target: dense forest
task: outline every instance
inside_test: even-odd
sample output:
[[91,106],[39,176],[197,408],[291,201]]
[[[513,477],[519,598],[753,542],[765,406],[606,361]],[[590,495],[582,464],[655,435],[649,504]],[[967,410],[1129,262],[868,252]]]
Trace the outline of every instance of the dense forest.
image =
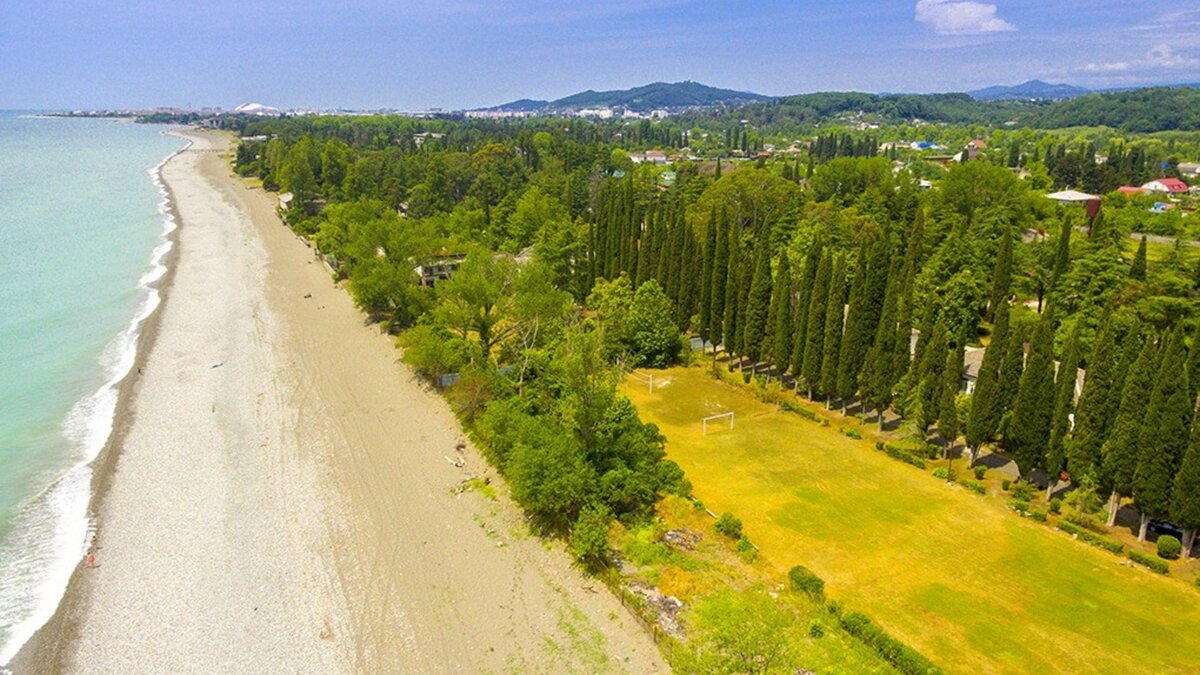
[[[737,366],[783,377],[810,398],[900,416],[914,432],[953,448],[963,435],[970,454],[993,442],[1051,491],[1063,481],[1110,497],[1110,515],[1125,498],[1148,520],[1173,518],[1191,534],[1200,523],[1200,432],[1189,442],[1196,388],[1200,383],[1200,341],[1193,338],[1200,267],[1180,246],[1149,264],[1145,244],[1130,256],[1127,222],[1047,201],[1006,166],[1013,153],[956,165],[928,192],[884,157],[835,157],[819,139],[802,180],[799,160],[732,163],[712,174],[687,161],[676,164],[672,183],[662,183],[660,167],[632,167],[607,126],[578,123],[542,128],[374,118],[315,118],[251,123],[244,132],[273,138],[241,144],[237,169],[297,196],[287,220],[329,256],[363,308],[402,334],[409,360],[429,375],[460,371],[459,408],[484,437],[524,503],[558,531],[571,532],[582,518],[637,517],[664,491],[684,490],[683,476],[662,455],[662,441],[614,391],[613,364],[662,366],[681,358],[681,335],[694,334],[720,346]],[[431,289],[416,283],[415,266],[450,253],[467,253],[460,271]],[[965,348],[987,345],[973,397],[959,395]],[[1140,179],[1147,163],[1133,151],[1111,157],[1108,169]],[[1016,153],[1038,152],[1060,178],[1072,153],[1050,143]],[[537,486],[553,465],[554,481],[575,481],[543,492]],[[1075,368],[1091,372],[1077,393]]]

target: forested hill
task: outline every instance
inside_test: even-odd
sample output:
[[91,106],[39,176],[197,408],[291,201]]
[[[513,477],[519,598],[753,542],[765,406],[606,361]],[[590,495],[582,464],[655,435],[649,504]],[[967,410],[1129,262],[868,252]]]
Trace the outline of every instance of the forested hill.
[[602,107],[621,107],[640,112],[647,112],[658,109],[677,110],[692,108],[744,104],[749,102],[768,100],[769,97],[755,93],[716,88],[692,81],[671,83],[658,82],[623,90],[596,91],[588,90],[552,101],[532,101],[525,99],[498,106],[495,110],[531,110],[530,104],[540,103],[543,110],[553,112]]
[[1200,130],[1200,89],[1192,87],[1159,87],[1088,95],[1058,102],[1041,110],[1027,121],[1029,125],[1044,128],[1057,128],[1077,126],[1108,126],[1132,132],[1151,132],[1169,130]]

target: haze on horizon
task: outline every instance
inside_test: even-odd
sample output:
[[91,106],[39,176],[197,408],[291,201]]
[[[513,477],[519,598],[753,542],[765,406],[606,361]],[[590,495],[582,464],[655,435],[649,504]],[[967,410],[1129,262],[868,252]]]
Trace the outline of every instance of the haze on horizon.
[[1200,81],[1200,6],[1179,3],[1070,0],[1049,3],[1032,0],[912,0],[823,2],[776,0],[742,3],[683,0],[615,0],[566,4],[549,0],[516,0],[502,4],[471,0],[380,0],[166,3],[148,0],[8,1],[0,5],[0,108],[185,107],[226,106],[257,100],[277,107],[448,109],[491,105],[522,97],[555,98],[584,89],[617,89],[658,81],[696,80],[710,85],[774,95],[823,90],[902,91],[957,91],[1036,78],[1100,88],[1140,84]]

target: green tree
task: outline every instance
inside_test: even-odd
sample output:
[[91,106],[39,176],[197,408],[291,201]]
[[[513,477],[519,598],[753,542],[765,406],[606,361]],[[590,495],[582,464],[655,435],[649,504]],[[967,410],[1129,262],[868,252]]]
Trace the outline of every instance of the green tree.
[[769,233],[764,227],[757,238],[754,257],[754,265],[747,297],[744,345],[744,353],[754,362],[758,362],[764,355],[763,347],[768,334],[768,322],[771,300],[772,284]]
[[575,558],[590,570],[598,569],[607,563],[609,551],[608,538],[608,531],[611,521],[611,515],[606,506],[592,504],[582,508],[572,528],[569,542],[571,551]]
[[813,284],[807,313],[804,357],[801,371],[808,390],[808,398],[812,399],[819,382],[825,330],[825,315],[828,303],[832,272],[832,252],[825,252],[821,258]]
[[1187,380],[1186,357],[1181,330],[1177,330],[1167,339],[1138,438],[1139,450],[1137,468],[1134,475],[1133,490],[1134,504],[1141,516],[1139,540],[1144,542],[1149,518],[1167,518],[1170,512],[1172,483],[1181,460],[1187,448],[1194,407]]
[[786,635],[795,619],[762,589],[752,589],[747,591],[723,590],[704,599],[696,606],[689,622],[695,629],[695,635],[688,642],[691,651],[685,667],[688,671],[719,674],[758,674],[786,670],[790,661],[789,640]]
[[716,212],[714,207],[704,227],[704,244],[702,248],[701,274],[699,280],[700,285],[699,308],[699,314],[700,322],[698,328],[699,334],[703,340],[713,340],[712,308],[713,288],[714,260],[716,252],[717,231]]
[[787,370],[792,347],[794,317],[792,309],[792,281],[787,255],[782,255],[779,261],[775,275],[772,293],[772,308],[771,312],[773,336],[771,342],[771,361],[780,374]]
[[1012,227],[1006,225],[1002,234],[993,271],[987,314],[988,318],[994,320],[999,307],[1007,305],[1011,286],[1013,262],[1013,242]]
[[1191,557],[1197,530],[1200,526],[1200,419],[1194,419],[1192,426],[1192,431],[1189,444],[1173,486],[1171,509],[1170,514],[1173,521],[1184,529],[1183,545],[1185,561]]
[[672,322],[673,306],[656,280],[651,279],[639,287],[635,292],[628,317],[627,330],[629,350],[636,365],[659,368],[672,364],[678,359],[681,345],[678,327]]
[[1009,323],[1010,309],[1008,303],[1004,302],[995,310],[995,319],[991,339],[986,349],[977,375],[966,426],[966,439],[969,452],[969,463],[974,464],[979,448],[985,443],[994,440],[998,430],[1002,410],[998,405],[1000,368],[1009,338]]
[[708,318],[710,334],[709,338],[714,346],[714,359],[717,345],[723,342],[724,303],[727,281],[727,276],[731,263],[729,255],[729,237],[725,220],[723,216],[718,223],[712,236],[715,241],[710,286],[711,297]]
[[1119,318],[1115,317],[1116,312],[1110,312],[1105,318],[1087,363],[1086,374],[1078,402],[1071,442],[1067,444],[1067,468],[1075,484],[1087,479],[1096,480],[1101,462],[1100,449],[1118,412],[1120,404],[1119,396],[1110,396],[1112,388],[1120,389],[1123,384],[1123,374],[1120,370],[1122,351],[1118,339]]
[[1103,483],[1110,487],[1108,526],[1114,525],[1121,498],[1132,496],[1134,477],[1138,465],[1139,447],[1139,435],[1157,370],[1157,350],[1153,340],[1148,339],[1143,341],[1131,340],[1125,349],[1130,350],[1140,346],[1140,353],[1130,366],[1122,390],[1118,414],[1112,425],[1110,434],[1102,447],[1103,469]]
[[1049,440],[1045,461],[1048,481],[1047,490],[1047,501],[1051,498],[1060,474],[1067,468],[1067,435],[1070,430],[1071,418],[1075,408],[1075,394],[1080,357],[1080,324],[1077,322],[1068,340],[1056,373],[1054,403]]
[[807,252],[798,283],[797,296],[795,329],[793,333],[793,351],[790,359],[792,372],[796,380],[797,390],[801,379],[805,352],[807,348],[807,331],[810,302],[821,258],[821,248],[819,244],[813,243]]
[[1139,281],[1145,281],[1147,270],[1147,238],[1144,234],[1140,239],[1139,244],[1130,268],[1129,273],[1129,278]]
[[1044,460],[1050,434],[1051,420],[1054,408],[1054,376],[1052,312],[1048,312],[1037,322],[1030,344],[1030,351],[1012,409],[1012,418],[1007,429],[1007,440],[1013,452],[1013,456],[1023,476],[1044,467]]
[[948,459],[952,457],[952,452],[960,431],[960,424],[957,408],[957,398],[961,385],[963,366],[963,352],[961,348],[947,350],[942,375],[942,385],[938,407],[938,428],[939,434],[946,443],[945,454]]
[[892,274],[889,279],[880,318],[871,348],[866,356],[862,376],[862,398],[865,404],[874,407],[880,431],[883,431],[884,413],[891,402],[895,383],[892,362],[894,358],[896,335],[896,318],[901,280],[899,274]]
[[736,228],[730,228],[728,235],[728,256],[729,261],[727,269],[725,287],[721,290],[724,294],[723,311],[724,311],[722,332],[725,349],[731,360],[737,351],[738,319],[740,313],[739,302],[739,296],[742,260],[741,248],[736,233]]
[[837,381],[838,367],[843,329],[845,285],[845,258],[839,258],[833,265],[825,312],[825,322],[822,340],[821,366],[819,384],[819,389],[828,399],[828,404],[832,407]]
[[937,419],[945,381],[943,373],[946,360],[947,340],[945,325],[939,320],[930,333],[930,337],[922,352],[917,371],[916,403],[914,407],[913,416],[918,428],[923,434],[927,432],[930,425]]

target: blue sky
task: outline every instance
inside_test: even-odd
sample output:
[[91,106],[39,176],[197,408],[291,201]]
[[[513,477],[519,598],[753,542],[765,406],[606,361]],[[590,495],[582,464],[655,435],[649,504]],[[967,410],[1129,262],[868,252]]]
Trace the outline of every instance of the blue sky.
[[0,107],[232,106],[253,100],[282,107],[459,108],[494,104],[521,97],[555,98],[584,89],[624,88],[654,81],[696,80],[707,84],[772,94],[830,90],[899,91],[951,91],[1036,78],[1094,86],[1200,81],[1200,0],[1149,2],[1102,0],[843,0],[839,2],[800,0],[610,0],[603,2],[576,0],[343,0],[337,3],[308,0],[0,0]]

